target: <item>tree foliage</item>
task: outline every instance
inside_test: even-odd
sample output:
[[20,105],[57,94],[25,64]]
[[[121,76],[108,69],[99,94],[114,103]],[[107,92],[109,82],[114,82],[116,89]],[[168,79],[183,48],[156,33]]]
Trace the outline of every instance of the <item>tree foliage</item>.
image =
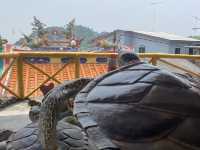
[[73,39],[75,36],[75,18],[73,19],[66,25],[65,32],[66,39]]
[[23,47],[30,47],[30,48],[34,47],[33,37],[32,39],[32,37],[25,34],[21,34],[23,35],[23,39],[21,40],[21,44],[19,44]]
[[96,37],[97,37],[98,33],[96,32],[92,29],[81,25],[77,25],[76,27],[75,25],[75,33],[76,37],[81,38],[79,39],[83,39],[81,43],[81,47],[79,47],[83,50],[90,49],[92,47],[91,40]]
[[3,45],[3,43],[1,35],[0,36],[0,49]]
[[23,34],[24,40],[27,42],[25,43],[29,43],[32,42],[32,38],[29,36],[25,34]]
[[7,42],[7,40],[2,38],[0,34],[0,48],[2,48],[4,43],[5,45]]
[[[24,34],[21,35],[23,36],[18,42],[17,40],[16,45],[21,45],[19,46],[26,47],[35,48],[48,45],[48,40],[50,40],[55,39],[55,35],[57,40],[65,40],[67,39],[71,40],[75,38],[81,40],[81,49],[87,49],[92,47],[91,42],[90,44],[91,39],[92,39],[98,35],[98,33],[87,27],[79,25],[75,25],[75,19],[73,19],[64,26],[66,27],[49,27],[47,26],[38,19],[35,17],[33,18],[33,22],[31,23],[32,27],[32,32],[30,35]],[[53,31],[57,31],[58,34],[56,36]]]
[[23,35],[26,42],[28,43],[27,46],[33,48],[39,47],[45,45],[46,45],[47,41],[46,43],[47,39],[47,32],[45,28],[46,28],[46,24],[42,23],[39,19],[34,16],[33,18],[33,22],[31,23],[32,27],[33,34],[37,35],[36,36],[35,38],[28,37],[30,36]]
[[34,16],[33,19],[34,19],[32,23],[31,22],[32,27],[32,31],[36,33],[39,38],[43,38],[43,37],[46,33],[46,32],[45,28],[46,24],[42,23],[39,19]]
[[190,37],[196,39],[200,40],[200,36],[192,36]]

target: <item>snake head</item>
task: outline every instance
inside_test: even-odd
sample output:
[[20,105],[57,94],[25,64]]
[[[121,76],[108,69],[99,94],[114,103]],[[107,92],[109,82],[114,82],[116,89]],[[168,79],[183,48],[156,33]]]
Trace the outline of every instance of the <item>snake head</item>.
[[64,88],[68,94],[73,95],[75,95],[81,90],[92,80],[94,79],[92,78],[81,78],[77,79],[65,82],[64,87]]
[[85,87],[92,79],[93,81],[93,78],[80,78],[72,81],[73,83],[74,90],[78,90],[79,91]]

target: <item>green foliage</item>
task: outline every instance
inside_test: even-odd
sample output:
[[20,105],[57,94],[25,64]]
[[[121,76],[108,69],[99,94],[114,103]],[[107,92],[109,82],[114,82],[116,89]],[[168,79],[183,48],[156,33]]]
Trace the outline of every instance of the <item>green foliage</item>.
[[66,26],[65,33],[66,39],[70,39],[74,38],[75,26],[75,19],[72,19]]
[[59,35],[56,35],[58,40],[72,39],[75,37],[82,40],[81,43],[81,49],[84,50],[85,50],[92,47],[90,41],[98,35],[98,33],[87,27],[86,27],[79,25],[75,25],[75,19],[72,19],[64,28],[62,27],[48,27],[38,19],[35,17],[33,17],[33,22],[31,23],[32,27],[32,33],[29,35],[23,34],[23,38],[16,42],[16,45],[27,46],[31,48],[35,48],[40,47],[45,39],[45,38],[48,40],[54,39],[55,35],[52,34],[54,30],[58,31]]
[[192,36],[190,37],[196,39],[200,40],[200,36]]
[[29,36],[25,34],[23,34],[24,39],[26,43],[28,43],[32,42],[32,38]]
[[36,33],[39,38],[42,38],[46,33],[45,26],[47,26],[34,16],[33,19],[34,19],[32,23],[31,22],[32,27],[32,31]]
[[2,48],[3,44],[2,38],[0,34],[0,48]]
[[87,27],[81,26],[83,25],[77,25],[79,26],[75,26],[75,36],[81,39],[83,39],[83,41],[81,43],[81,50],[85,50],[92,47],[90,42],[91,40],[91,39],[95,38],[98,34],[98,33],[91,29]]
[[5,45],[7,42],[7,40],[2,38],[0,34],[0,48],[2,48],[4,43]]
[[23,46],[24,46],[32,48],[37,48],[41,45],[38,43],[34,42],[34,39],[32,37],[25,34],[23,34],[23,38],[20,45]]

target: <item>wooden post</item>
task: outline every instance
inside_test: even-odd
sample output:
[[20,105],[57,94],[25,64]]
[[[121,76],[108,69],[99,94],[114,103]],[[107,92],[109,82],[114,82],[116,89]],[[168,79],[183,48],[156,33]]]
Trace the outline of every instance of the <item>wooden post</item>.
[[75,60],[75,78],[80,78],[80,57],[76,57]]
[[24,98],[24,89],[23,74],[23,59],[20,55],[16,60],[17,74],[17,92],[18,96],[22,99]]

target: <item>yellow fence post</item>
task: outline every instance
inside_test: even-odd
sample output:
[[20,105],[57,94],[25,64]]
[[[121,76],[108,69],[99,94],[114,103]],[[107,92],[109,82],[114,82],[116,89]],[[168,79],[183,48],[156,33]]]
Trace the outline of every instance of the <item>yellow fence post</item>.
[[23,59],[20,55],[19,58],[18,56],[16,61],[17,73],[17,92],[18,96],[22,99],[24,98],[24,89],[23,74]]
[[75,60],[75,78],[79,78],[80,76],[80,57],[76,57]]
[[152,62],[151,60],[152,64],[152,65],[156,66],[157,64],[157,59],[159,58],[155,57],[152,57]]

